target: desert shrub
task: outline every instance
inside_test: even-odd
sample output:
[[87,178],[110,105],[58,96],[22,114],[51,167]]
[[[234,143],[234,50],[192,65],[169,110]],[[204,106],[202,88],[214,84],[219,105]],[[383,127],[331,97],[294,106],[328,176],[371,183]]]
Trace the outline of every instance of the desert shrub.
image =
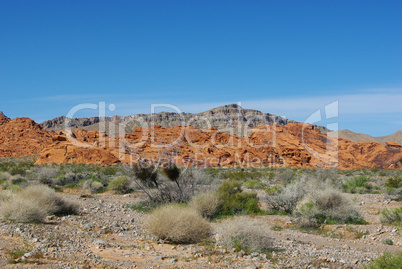
[[217,216],[218,213],[221,205],[221,202],[216,192],[212,192],[201,193],[193,197],[191,201],[189,202],[189,206],[195,210],[201,215],[205,218],[210,219],[212,219]]
[[211,235],[211,228],[209,223],[197,212],[191,208],[176,204],[169,204],[156,209],[144,220],[144,227],[152,234],[158,238],[163,240],[167,240],[174,243],[196,243],[207,238]]
[[27,182],[28,181],[24,178],[20,177],[17,177],[11,180],[11,184],[16,185],[20,185]]
[[5,184],[4,186],[3,184],[3,188],[6,190],[13,192],[13,193],[21,191],[23,189],[20,186],[16,185]]
[[12,197],[12,192],[7,190],[5,191],[0,191],[0,203],[3,202],[10,200]]
[[387,253],[387,252],[377,258],[364,267],[366,269],[398,269],[402,268],[402,252],[400,252],[395,254]]
[[33,172],[36,173],[37,177],[42,184],[50,185],[53,183],[52,180],[54,178],[59,174],[59,167],[57,166],[46,165],[42,165],[40,166],[36,166]]
[[13,164],[9,170],[9,173],[12,175],[20,175],[24,176],[28,170],[32,167],[33,167],[33,163],[31,162],[17,162]]
[[336,169],[335,168],[331,169],[327,169],[317,168],[319,169],[315,169],[315,171],[314,175],[316,180],[323,182],[330,182],[334,184],[335,183],[338,181],[338,174]]
[[117,166],[116,165],[112,166],[108,166],[103,168],[102,169],[101,171],[103,175],[109,176],[113,176],[117,174],[120,170],[121,169]]
[[194,178],[191,169],[181,173],[177,180],[173,181],[162,175],[159,178],[159,184],[158,191],[154,197],[160,203],[170,203],[174,202],[179,203],[185,203],[189,202],[194,195],[199,185],[196,178]]
[[224,222],[220,223],[217,229],[217,241],[224,246],[228,248],[234,248],[238,251],[242,250],[250,254],[252,252],[263,252],[267,251],[272,250],[273,246],[273,240],[270,234],[270,227],[264,222],[259,220],[255,220],[245,217],[238,217],[225,220]]
[[365,176],[361,175],[361,176],[354,177],[350,179],[346,179],[345,183],[342,186],[345,192],[356,193],[367,193],[372,191],[373,187],[372,185],[368,183],[368,179],[367,176]]
[[222,216],[226,216],[238,214],[250,214],[262,212],[260,208],[259,209],[257,194],[253,192],[242,192],[241,187],[241,183],[238,181],[230,180],[223,183],[217,190],[218,196],[220,200],[221,206],[218,215]]
[[0,175],[0,180],[7,181],[13,176],[8,172],[1,172]]
[[35,203],[22,197],[19,196],[12,199],[1,204],[0,210],[0,214],[6,219],[11,221],[27,223],[30,222],[43,222],[47,214],[47,213],[44,207],[42,207]]
[[389,223],[397,225],[402,225],[402,207],[398,207],[400,208],[390,209],[385,209],[381,211],[381,215],[380,218],[381,222],[385,223]]
[[163,174],[158,174],[157,170],[154,166],[139,162],[133,166],[132,172],[135,176],[133,182],[136,188],[144,192],[152,202],[161,204],[164,203],[185,203],[189,202],[200,184],[199,179],[201,178],[191,169],[187,169],[181,172],[174,164],[170,164]]
[[81,182],[87,178],[88,178],[89,174],[85,172],[81,173],[78,173],[72,172],[71,171],[64,174],[64,173],[57,175],[55,179],[54,180],[54,184],[67,187],[68,188],[75,188],[79,187],[79,184],[77,183]]
[[200,169],[190,169],[192,170],[187,169],[184,173],[191,174],[192,179],[199,185],[208,185],[208,186],[212,185],[213,181],[211,176],[210,176],[202,170]]
[[265,189],[265,193],[270,194],[277,194],[281,192],[282,192],[283,188],[279,186],[270,186],[272,187],[268,187]]
[[127,204],[127,207],[133,210],[140,212],[150,212],[156,208],[159,205],[149,200],[145,200],[147,201],[142,201],[136,202],[132,204]]
[[384,185],[387,193],[392,195],[396,195],[396,200],[401,200],[402,198],[402,178],[394,176],[394,177],[389,178],[385,184]]
[[139,162],[137,164],[133,165],[133,171],[136,178],[140,182],[146,187],[152,187],[156,188],[159,187],[157,170],[154,165],[149,165]]
[[166,176],[169,179],[176,182],[180,176],[181,172],[179,168],[173,163],[169,163],[166,168],[165,166],[163,169],[163,172]]
[[132,182],[128,176],[117,176],[119,177],[115,177],[112,181],[110,181],[108,185],[108,189],[113,190],[117,193],[118,193],[122,194],[131,192],[133,190],[132,186]]
[[15,193],[7,200],[2,203],[0,208],[0,212],[6,219],[18,222],[42,222],[46,216],[52,214],[61,215],[74,214],[78,213],[79,207],[77,203],[64,199],[55,193],[55,191],[47,186],[43,185],[31,185],[19,192]]
[[300,200],[308,193],[310,188],[312,184],[303,179],[300,179],[286,186],[281,192],[277,193],[272,193],[266,197],[266,203],[269,211],[274,212],[282,212],[287,214],[291,214]]
[[264,183],[257,180],[248,180],[243,184],[246,188],[251,189],[263,189],[267,186]]
[[389,178],[385,184],[386,187],[395,188],[401,188],[402,186],[402,178],[396,177],[392,177],[390,178]]
[[316,219],[320,224],[324,221],[339,223],[362,223],[364,222],[359,212],[351,200],[347,198],[344,194],[337,190],[329,188],[311,192],[302,199],[297,205],[295,209],[295,215],[305,217],[309,219]]
[[77,203],[63,198],[59,195],[51,188],[47,186],[43,185],[31,185],[24,189],[16,195],[22,197],[27,200],[29,200],[45,208],[48,213],[51,214],[62,215],[77,214],[79,207]]
[[297,169],[285,168],[280,168],[282,169],[278,169],[278,173],[276,175],[274,179],[274,181],[282,182],[285,185],[289,184],[296,179],[297,175],[296,174]]
[[94,180],[90,179],[91,180],[86,180],[83,184],[82,188],[90,190],[91,193],[100,193],[105,191],[105,189],[104,184],[99,181]]

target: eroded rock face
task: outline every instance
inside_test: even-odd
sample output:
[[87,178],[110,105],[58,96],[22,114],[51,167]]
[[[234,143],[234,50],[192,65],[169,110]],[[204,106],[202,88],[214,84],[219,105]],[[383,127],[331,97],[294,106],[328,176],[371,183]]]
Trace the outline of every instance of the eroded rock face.
[[402,157],[402,148],[387,146],[376,143],[354,143],[348,140],[328,137],[319,131],[316,126],[298,123],[291,123],[284,126],[274,125],[260,126],[252,130],[251,134],[247,137],[221,132],[215,128],[201,129],[189,126],[179,126],[167,128],[157,125],[147,128],[136,127],[134,132],[121,137],[113,138],[103,132],[76,130],[66,136],[67,140],[59,137],[42,152],[37,164],[70,162],[81,163],[106,163],[111,164],[119,162],[126,164],[140,160],[150,163],[161,163],[173,161],[180,165],[184,165],[204,167],[215,166],[230,166],[259,167],[263,165],[304,167],[308,168],[319,167],[336,167],[345,169],[358,168],[387,168]]
[[387,141],[385,142],[388,147],[397,148],[402,148],[402,145],[399,144],[395,142],[391,141]]
[[16,118],[12,120],[0,116],[0,157],[13,157],[30,156],[39,154],[44,148],[52,143],[52,138],[55,132],[46,131],[39,125],[32,120],[26,117],[20,118]]
[[250,136],[245,136],[223,132],[214,126],[204,129],[188,126],[164,127],[160,125],[154,125],[149,128],[135,127],[133,132],[120,137],[109,137],[106,132],[79,129],[72,131],[65,131],[57,133],[45,130],[39,125],[29,118],[16,118],[12,120],[0,114],[0,157],[14,157],[29,156],[41,154],[36,164],[67,163],[101,164],[132,163],[140,160],[150,163],[159,164],[173,161],[180,165],[204,167],[215,166],[230,166],[259,167],[263,165],[304,167],[308,168],[319,167],[336,167],[344,169],[361,168],[390,168],[401,169],[402,146],[394,142],[389,141],[384,145],[372,142],[364,142],[354,143],[348,140],[328,137],[315,126],[301,123],[289,123],[283,126],[273,124],[259,126],[251,130]]

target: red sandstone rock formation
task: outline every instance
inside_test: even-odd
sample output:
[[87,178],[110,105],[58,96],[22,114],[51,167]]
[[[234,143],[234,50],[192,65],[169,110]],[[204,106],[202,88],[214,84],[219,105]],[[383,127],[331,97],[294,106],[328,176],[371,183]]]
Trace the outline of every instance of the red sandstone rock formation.
[[402,146],[394,142],[389,142],[385,145],[372,142],[368,143],[364,142],[354,143],[348,140],[328,137],[312,125],[297,123],[290,123],[284,126],[274,125],[260,126],[252,130],[248,137],[241,136],[220,131],[215,128],[201,129],[189,126],[179,126],[167,128],[156,125],[149,128],[136,127],[134,132],[121,137],[108,137],[105,132],[78,130],[71,132],[63,132],[57,133],[46,131],[33,121],[28,118],[18,118],[11,120],[0,114],[0,157],[17,157],[41,154],[36,164],[61,163],[110,164],[121,163],[128,164],[139,160],[157,163],[173,161],[180,165],[191,165],[204,167],[213,166],[233,166],[240,165],[244,167],[266,165],[304,167],[308,168],[319,167],[337,167],[342,169],[363,168],[401,168]]
[[52,137],[54,132],[44,130],[42,127],[29,118],[16,118],[12,120],[4,117],[0,117],[0,157],[16,157],[36,155],[40,153],[44,148],[52,143]]

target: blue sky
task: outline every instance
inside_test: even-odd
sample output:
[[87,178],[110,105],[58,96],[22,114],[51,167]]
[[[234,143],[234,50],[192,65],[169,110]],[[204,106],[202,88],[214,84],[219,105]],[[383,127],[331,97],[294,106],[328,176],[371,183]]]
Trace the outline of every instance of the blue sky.
[[[220,105],[240,102],[243,107],[256,109],[304,122],[314,112],[335,101],[339,103],[339,116],[329,121],[338,123],[340,129],[347,129],[376,136],[387,135],[402,129],[402,1],[235,1],[173,1],[105,1],[99,0],[63,1],[42,1],[0,0],[0,110],[11,118],[26,116],[38,122],[67,114],[75,106],[84,103],[98,103],[115,104],[117,109],[107,115],[127,115],[150,112],[151,104],[173,104],[185,112],[201,112]],[[93,116],[96,112],[82,109],[76,116]],[[325,120],[316,124],[328,124]]]

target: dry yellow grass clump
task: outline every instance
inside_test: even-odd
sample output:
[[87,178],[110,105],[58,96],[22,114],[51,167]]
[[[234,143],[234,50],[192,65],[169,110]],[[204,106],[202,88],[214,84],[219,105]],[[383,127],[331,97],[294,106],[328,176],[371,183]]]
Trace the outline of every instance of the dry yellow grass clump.
[[161,207],[152,212],[144,222],[144,227],[152,234],[159,238],[159,239],[168,240],[175,243],[195,243],[207,238],[211,235],[211,227],[208,221],[202,218],[202,217],[198,212],[191,208],[176,204],[170,204]]
[[46,216],[53,214],[59,215],[74,214],[78,213],[79,208],[78,204],[72,201],[64,199],[48,186],[44,185],[32,185],[20,191],[13,193],[2,194],[0,200],[0,213],[5,219],[18,222],[43,222]]

